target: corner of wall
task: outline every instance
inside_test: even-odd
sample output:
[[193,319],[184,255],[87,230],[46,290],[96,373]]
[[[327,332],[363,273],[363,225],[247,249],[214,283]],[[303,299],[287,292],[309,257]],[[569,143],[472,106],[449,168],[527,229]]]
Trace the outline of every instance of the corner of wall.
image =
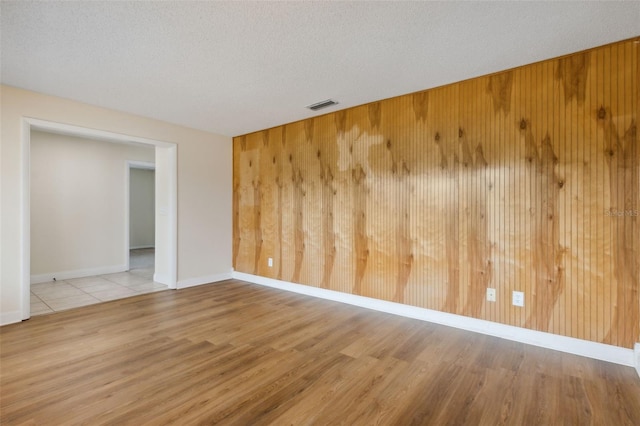
[[634,350],[634,358],[635,368],[638,375],[640,378],[640,343],[635,343]]
[[170,286],[171,279],[169,275],[167,274],[157,273],[156,271],[153,276],[153,281],[162,284],[169,286]]

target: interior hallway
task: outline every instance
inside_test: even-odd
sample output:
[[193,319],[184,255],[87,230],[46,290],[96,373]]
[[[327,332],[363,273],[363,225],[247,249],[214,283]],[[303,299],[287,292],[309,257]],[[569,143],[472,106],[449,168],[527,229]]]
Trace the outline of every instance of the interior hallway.
[[31,315],[35,316],[93,304],[169,289],[166,285],[153,282],[154,264],[154,248],[130,250],[130,270],[126,272],[41,283],[31,285]]

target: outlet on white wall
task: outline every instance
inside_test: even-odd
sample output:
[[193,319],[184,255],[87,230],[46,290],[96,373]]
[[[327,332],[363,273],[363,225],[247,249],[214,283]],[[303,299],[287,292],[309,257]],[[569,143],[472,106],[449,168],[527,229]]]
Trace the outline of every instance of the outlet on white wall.
[[512,303],[514,306],[523,307],[524,305],[524,292],[517,291],[513,291],[512,296]]
[[487,288],[486,295],[486,300],[488,301],[495,302],[496,300],[496,289],[494,288]]
[[270,256],[270,258],[268,258],[268,267],[273,267],[273,260]]

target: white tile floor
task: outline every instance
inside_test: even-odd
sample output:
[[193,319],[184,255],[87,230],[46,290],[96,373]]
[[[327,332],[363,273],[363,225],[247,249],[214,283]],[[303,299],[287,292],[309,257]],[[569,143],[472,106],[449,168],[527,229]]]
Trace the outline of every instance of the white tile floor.
[[42,283],[31,285],[31,315],[34,316],[117,299],[158,291],[166,290],[167,286],[153,281],[154,263],[154,254],[153,249],[131,250],[130,265],[130,271],[126,272]]

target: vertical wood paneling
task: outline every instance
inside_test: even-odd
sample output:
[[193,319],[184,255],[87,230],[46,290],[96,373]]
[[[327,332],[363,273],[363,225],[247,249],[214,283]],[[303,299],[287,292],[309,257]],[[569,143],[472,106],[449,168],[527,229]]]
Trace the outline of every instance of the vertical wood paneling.
[[[373,103],[234,138],[233,260],[236,270],[275,278],[626,347],[640,340],[640,157],[637,132],[640,69],[638,40],[631,40],[438,88]],[[513,290],[526,292],[524,308],[510,305]],[[487,287],[497,288],[496,303],[484,300]],[[274,258],[273,268],[267,267],[267,257]]]

